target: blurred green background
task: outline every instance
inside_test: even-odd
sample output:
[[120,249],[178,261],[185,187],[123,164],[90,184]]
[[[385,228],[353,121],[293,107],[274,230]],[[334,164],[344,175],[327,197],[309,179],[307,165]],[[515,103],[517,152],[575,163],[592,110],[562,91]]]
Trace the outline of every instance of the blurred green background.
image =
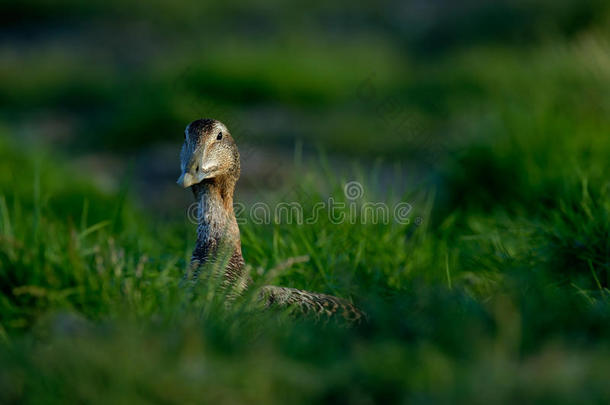
[[[289,5],[275,0],[205,4],[193,1],[28,0],[0,3],[0,403],[116,403],[422,403],[607,402],[610,398],[610,289],[610,3],[600,0],[559,0],[316,2]],[[369,313],[370,322],[353,328],[258,310],[253,296],[228,309],[210,279],[188,287],[179,285],[196,233],[185,212],[193,197],[173,184],[178,175],[178,153],[186,123],[205,116],[223,120],[239,143],[243,167],[237,198],[244,203],[299,201],[306,209],[331,196],[342,197],[345,182],[356,180],[365,185],[364,201],[409,202],[422,223],[380,225],[342,223],[242,225],[243,253],[256,284],[266,282],[329,293],[350,299]],[[280,263],[301,255],[310,258],[278,273]]]

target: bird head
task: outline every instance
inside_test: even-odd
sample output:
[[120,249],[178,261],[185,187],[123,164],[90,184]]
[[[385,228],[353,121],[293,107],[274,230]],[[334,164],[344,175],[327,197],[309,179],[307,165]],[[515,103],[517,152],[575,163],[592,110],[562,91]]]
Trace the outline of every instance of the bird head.
[[181,153],[181,169],[182,173],[177,183],[185,188],[201,183],[207,180],[234,178],[236,180],[239,176],[240,166],[238,150],[234,140],[225,125],[217,120],[209,119],[200,119],[190,123],[185,130],[185,139]]

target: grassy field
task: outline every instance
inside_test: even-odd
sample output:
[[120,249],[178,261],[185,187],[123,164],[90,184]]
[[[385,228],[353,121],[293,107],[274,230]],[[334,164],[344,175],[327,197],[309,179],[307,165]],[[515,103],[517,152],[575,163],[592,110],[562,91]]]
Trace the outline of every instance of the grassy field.
[[[278,22],[264,27],[271,32],[293,32],[282,41],[242,40],[249,32],[233,34],[211,45],[211,56],[193,52],[192,43],[176,40],[200,28],[186,1],[169,10],[154,2],[159,38],[168,31],[180,46],[170,47],[160,38],[157,51],[142,49],[142,61],[118,61],[89,49],[79,55],[53,43],[29,47],[17,56],[2,46],[0,152],[0,403],[442,403],[607,403],[610,399],[610,172],[610,48],[606,6],[593,1],[564,8],[540,1],[540,7],[507,8],[521,24],[485,26],[469,32],[466,16],[457,18],[442,31],[394,32],[388,42],[373,19],[353,42],[319,42],[306,21],[290,30]],[[267,204],[297,200],[307,213],[330,196],[345,203],[344,185],[353,180],[363,184],[363,202],[411,203],[410,223],[375,224],[361,220],[336,223],[323,214],[314,224],[256,223],[245,214],[241,227],[244,256],[256,285],[270,283],[328,293],[350,299],[369,314],[369,322],[353,326],[264,311],[252,294],[227,307],[213,267],[196,283],[181,282],[194,243],[195,227],[184,215],[167,219],[141,209],[127,175],[117,191],[102,189],[73,165],[73,156],[98,148],[126,153],[161,140],[179,148],[182,128],[204,109],[230,126],[241,147],[271,145],[292,152],[295,139],[307,150],[323,149],[305,166],[296,152],[294,173],[273,193],[262,193]],[[138,8],[122,13],[113,2],[78,6],[67,0],[55,8],[30,0],[39,12],[15,5],[9,11],[30,23],[79,31],[78,18],[94,23],[103,34],[109,14],[120,33],[132,24],[133,12],[146,20],[149,11]],[[40,144],[20,135],[49,131],[48,116],[58,120],[67,137],[50,137]],[[232,9],[212,6],[205,10],[218,18],[201,30],[215,30]],[[539,31],[540,13],[557,23],[558,32]],[[338,170],[326,153],[360,161]],[[432,53],[419,49],[434,39],[446,45]],[[265,113],[281,117],[265,131]],[[486,22],[496,14],[484,8],[478,11]],[[537,38],[524,47],[518,34]],[[382,168],[395,167],[390,182]],[[463,32],[455,42],[441,40]],[[306,256],[289,267],[282,263]],[[335,16],[332,6],[320,13]],[[407,172],[410,161],[419,171]]]

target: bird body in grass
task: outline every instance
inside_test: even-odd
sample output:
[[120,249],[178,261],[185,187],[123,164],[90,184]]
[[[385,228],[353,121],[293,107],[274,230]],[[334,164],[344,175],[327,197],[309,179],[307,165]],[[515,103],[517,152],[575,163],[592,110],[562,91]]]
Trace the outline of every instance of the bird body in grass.
[[[239,229],[233,208],[233,198],[235,186],[240,175],[240,160],[237,145],[225,125],[214,119],[202,119],[191,122],[185,129],[185,139],[181,153],[181,175],[177,183],[185,188],[191,188],[198,204],[198,216],[197,241],[191,258],[191,268],[196,278],[204,264],[217,260],[223,253],[227,253],[228,260],[224,268],[224,283],[239,292],[248,288],[250,281],[242,254]],[[258,294],[268,307],[289,308],[320,317],[332,317],[337,316],[349,321],[361,321],[365,315],[350,303],[337,297],[290,288],[273,286],[264,286]]]

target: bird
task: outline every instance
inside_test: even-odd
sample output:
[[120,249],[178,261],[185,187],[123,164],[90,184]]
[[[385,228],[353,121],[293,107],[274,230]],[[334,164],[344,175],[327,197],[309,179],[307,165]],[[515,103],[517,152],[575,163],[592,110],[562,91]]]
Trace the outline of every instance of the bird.
[[[188,124],[184,132],[184,141],[180,155],[180,164],[181,174],[177,182],[183,188],[192,190],[198,209],[197,241],[193,250],[189,268],[192,278],[198,278],[201,270],[206,263],[219,263],[222,257],[229,258],[223,262],[223,284],[230,287],[240,295],[251,286],[252,281],[248,274],[242,252],[239,226],[233,208],[234,191],[241,172],[240,156],[236,142],[226,126],[218,120],[203,117]],[[358,323],[366,319],[365,313],[346,300],[334,296],[285,287],[266,285],[261,288],[257,295],[264,303],[266,308],[292,309],[306,315],[345,320],[351,323]]]

